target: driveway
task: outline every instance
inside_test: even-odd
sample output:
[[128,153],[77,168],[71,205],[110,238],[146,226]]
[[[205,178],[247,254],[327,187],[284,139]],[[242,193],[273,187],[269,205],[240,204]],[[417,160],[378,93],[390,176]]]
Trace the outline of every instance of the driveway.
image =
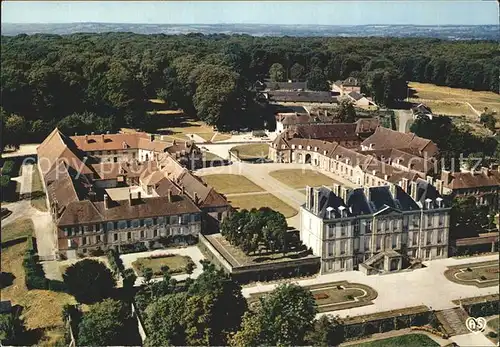
[[[206,259],[205,258],[197,246],[187,246],[189,247],[164,249],[145,252],[133,253],[119,255],[122,260],[125,268],[132,268],[132,263],[139,258],[145,258],[154,255],[158,255],[175,254],[185,256],[189,256],[195,264],[196,267],[191,275],[191,278],[196,279],[202,272],[202,266],[199,261]],[[172,277],[178,281],[185,280],[190,276],[187,274],[173,275]],[[140,286],[143,282],[144,278],[138,276],[134,286]],[[163,279],[160,277],[158,278],[154,278],[153,281],[160,281]]]
[[410,126],[406,124],[409,122],[413,122],[413,116],[410,110],[394,110],[395,113],[398,120],[398,131],[401,132],[406,133],[407,131],[407,125],[408,127]]
[[[444,272],[448,266],[494,260],[498,260],[498,254],[492,255],[458,259],[450,258],[423,262],[428,267],[408,272],[404,272],[382,275],[374,275],[368,276],[358,271],[352,271],[323,275],[310,279],[296,281],[300,286],[340,281],[348,281],[368,285],[377,291],[378,295],[371,305],[335,311],[340,317],[361,315],[421,305],[425,305],[435,310],[442,310],[458,306],[450,301],[458,299],[499,293],[499,286],[480,288],[474,286],[462,285],[447,280],[444,276]],[[243,287],[243,295],[247,298],[250,294],[273,290],[277,284],[258,283],[254,285]]]

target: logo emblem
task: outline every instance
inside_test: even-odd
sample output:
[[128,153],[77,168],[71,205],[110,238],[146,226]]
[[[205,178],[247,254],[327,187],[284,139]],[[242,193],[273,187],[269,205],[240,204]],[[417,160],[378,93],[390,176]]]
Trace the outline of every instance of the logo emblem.
[[479,333],[484,331],[486,326],[486,321],[483,317],[473,318],[475,317],[470,317],[466,319],[465,323],[467,328],[473,333]]

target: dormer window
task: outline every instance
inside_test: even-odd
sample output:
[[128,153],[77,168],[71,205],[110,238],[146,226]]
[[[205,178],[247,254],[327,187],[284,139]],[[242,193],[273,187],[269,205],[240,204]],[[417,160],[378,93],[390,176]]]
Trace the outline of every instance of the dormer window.
[[307,146],[307,150],[310,150],[311,147],[309,146]]
[[303,148],[302,145],[299,145],[299,149],[302,149]]
[[314,150],[315,151],[317,152],[318,151],[318,147],[315,147]]
[[295,149],[296,147],[293,143],[292,145],[292,149]]

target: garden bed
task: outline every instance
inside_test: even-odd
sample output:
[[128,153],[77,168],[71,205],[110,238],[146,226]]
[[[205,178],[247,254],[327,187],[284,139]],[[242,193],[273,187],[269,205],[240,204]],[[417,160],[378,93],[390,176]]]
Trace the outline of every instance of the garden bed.
[[170,274],[176,274],[174,275],[182,274],[186,273],[186,268],[188,263],[192,262],[191,258],[187,256],[183,256],[171,254],[161,255],[152,256],[145,258],[139,258],[131,264],[138,276],[143,276],[143,270],[146,268],[151,268],[153,272],[153,276],[159,277],[163,275],[161,268],[168,265]]

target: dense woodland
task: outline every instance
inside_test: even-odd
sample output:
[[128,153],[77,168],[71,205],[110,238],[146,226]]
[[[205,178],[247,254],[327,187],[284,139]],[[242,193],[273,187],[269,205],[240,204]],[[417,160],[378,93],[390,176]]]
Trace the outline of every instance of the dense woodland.
[[279,79],[305,79],[314,89],[324,89],[326,80],[332,81],[352,76],[359,77],[363,83],[363,91],[373,96],[377,103],[388,105],[407,96],[406,81],[417,81],[470,89],[499,91],[498,82],[500,59],[497,43],[480,41],[445,41],[433,39],[253,37],[245,35],[141,35],[129,33],[80,34],[64,35],[20,35],[13,37],[2,37],[1,83],[2,103],[2,122],[5,127],[4,145],[40,140],[56,125],[67,132],[112,131],[124,125],[142,128],[147,126],[152,116],[146,113],[148,99],[159,97],[166,100],[170,108],[181,108],[188,114],[220,127],[261,126],[268,115],[266,106],[257,101],[251,87],[256,80],[270,76]]

